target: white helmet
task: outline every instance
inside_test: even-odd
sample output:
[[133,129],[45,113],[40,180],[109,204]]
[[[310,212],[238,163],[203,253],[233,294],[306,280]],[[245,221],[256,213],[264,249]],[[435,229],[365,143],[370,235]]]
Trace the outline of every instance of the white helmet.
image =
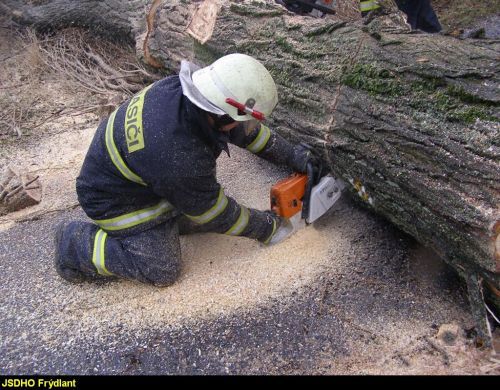
[[271,114],[278,101],[276,86],[272,77],[265,67],[258,61],[248,55],[240,54],[230,54],[219,59],[209,66],[195,71],[192,75],[193,84],[208,101],[219,108],[236,121],[246,121],[254,119],[262,120]]

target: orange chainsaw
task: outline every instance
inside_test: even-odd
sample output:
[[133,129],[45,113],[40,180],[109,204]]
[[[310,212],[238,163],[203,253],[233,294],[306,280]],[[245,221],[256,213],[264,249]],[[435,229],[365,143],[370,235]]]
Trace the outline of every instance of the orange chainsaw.
[[323,215],[338,201],[345,186],[343,182],[329,174],[324,176],[321,175],[322,171],[321,167],[316,168],[311,162],[307,164],[307,174],[294,173],[293,175],[278,182],[271,188],[271,209],[278,215],[289,220],[296,228],[301,223],[311,224]]

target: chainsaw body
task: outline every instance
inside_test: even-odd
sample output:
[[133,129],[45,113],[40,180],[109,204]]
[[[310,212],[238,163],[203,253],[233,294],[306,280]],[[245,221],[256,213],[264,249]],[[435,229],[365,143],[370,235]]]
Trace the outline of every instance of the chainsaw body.
[[302,200],[305,194],[307,179],[307,175],[295,173],[295,174],[276,183],[271,189],[271,210],[277,214],[285,218],[290,218],[302,211]]
[[311,169],[307,174],[300,174],[296,173],[291,176],[276,183],[271,189],[271,208],[273,212],[283,217],[296,222],[302,218],[306,223],[310,224],[326,213],[338,200],[344,187],[344,182],[329,175],[314,179],[314,174]]
[[337,179],[330,175],[323,176],[319,183],[314,186],[311,191],[309,203],[309,208],[305,219],[307,223],[312,223],[323,215],[338,201],[345,186],[341,180]]

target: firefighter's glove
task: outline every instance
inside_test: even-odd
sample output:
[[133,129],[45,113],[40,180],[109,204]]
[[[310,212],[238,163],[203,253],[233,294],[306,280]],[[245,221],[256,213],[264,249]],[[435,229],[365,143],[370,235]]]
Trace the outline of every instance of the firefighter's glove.
[[296,172],[303,173],[307,173],[307,166],[310,161],[316,166],[316,159],[312,152],[312,148],[308,145],[304,143],[300,143],[294,147],[288,162],[289,167]]
[[276,227],[272,236],[264,243],[267,245],[273,245],[283,241],[294,233],[294,229],[292,225],[288,219],[280,217],[273,213],[267,214],[276,221]]

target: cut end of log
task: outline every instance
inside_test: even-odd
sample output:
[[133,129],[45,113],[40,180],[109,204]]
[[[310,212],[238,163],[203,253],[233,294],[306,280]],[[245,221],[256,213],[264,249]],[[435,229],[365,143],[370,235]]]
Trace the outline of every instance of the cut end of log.
[[221,5],[219,0],[205,0],[198,8],[189,25],[187,31],[187,33],[202,44],[205,44],[211,37],[215,28],[215,24]]
[[0,213],[3,214],[23,209],[40,203],[42,196],[42,187],[38,177],[31,174],[21,174],[10,167],[8,167],[2,174],[0,180]]
[[36,204],[41,202],[42,195],[42,187],[38,176],[34,176],[28,173],[23,180],[23,188],[29,198],[33,200]]

